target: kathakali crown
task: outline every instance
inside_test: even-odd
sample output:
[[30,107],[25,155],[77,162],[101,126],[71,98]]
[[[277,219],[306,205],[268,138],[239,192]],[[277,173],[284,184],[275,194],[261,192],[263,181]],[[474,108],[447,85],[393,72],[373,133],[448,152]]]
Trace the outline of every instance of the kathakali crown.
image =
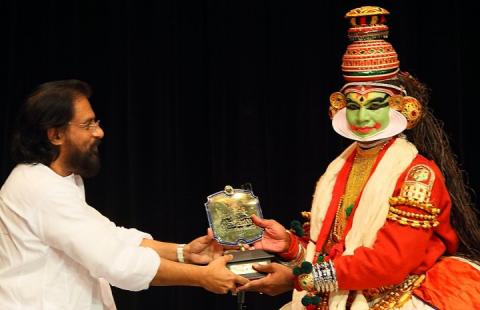
[[400,71],[398,56],[392,45],[385,40],[388,36],[388,27],[386,23],[386,15],[391,14],[386,10],[377,6],[363,6],[349,11],[344,17],[349,20],[350,26],[348,30],[348,36],[352,43],[348,45],[341,66],[344,79],[347,82],[340,91],[333,93],[330,97],[330,103],[329,114],[331,119],[340,110],[345,108],[346,104],[344,95],[356,87],[379,88],[390,94],[390,108],[401,113],[407,120],[407,129],[413,128],[422,117],[422,107],[416,98],[408,96],[403,86],[399,84],[397,77]]
[[352,43],[348,46],[343,58],[342,69],[344,77],[346,81],[371,81],[388,79],[395,76],[399,69],[399,62],[397,54],[392,45],[383,39],[388,39],[388,27],[386,24],[386,16],[390,13],[383,8],[371,6],[366,6],[351,10],[345,16],[349,21],[351,26],[348,31],[348,36]]

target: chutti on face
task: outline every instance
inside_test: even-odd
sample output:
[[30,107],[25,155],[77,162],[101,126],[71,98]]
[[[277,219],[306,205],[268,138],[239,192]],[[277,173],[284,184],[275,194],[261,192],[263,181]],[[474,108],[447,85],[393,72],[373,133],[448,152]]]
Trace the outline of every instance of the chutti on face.
[[346,103],[346,117],[350,130],[355,135],[364,138],[373,136],[382,131],[388,126],[390,121],[389,112],[390,108],[388,102],[389,94],[377,91],[367,91],[365,92],[351,92],[345,95]]

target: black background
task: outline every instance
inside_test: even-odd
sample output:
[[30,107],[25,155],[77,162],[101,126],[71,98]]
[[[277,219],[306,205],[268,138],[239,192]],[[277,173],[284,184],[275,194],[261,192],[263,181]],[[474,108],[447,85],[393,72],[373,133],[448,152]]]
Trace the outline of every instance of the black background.
[[[237,187],[246,182],[252,183],[255,194],[259,196],[265,218],[274,218],[287,226],[292,219],[299,219],[299,211],[309,209],[315,183],[328,164],[350,142],[334,134],[327,114],[329,94],[342,86],[340,60],[348,43],[344,15],[350,9],[364,5],[379,5],[389,10],[390,41],[399,55],[402,69],[418,77],[432,89],[431,106],[444,123],[461,166],[468,174],[471,187],[477,189],[480,183],[480,167],[474,147],[478,140],[479,53],[474,49],[479,34],[473,1],[326,1],[253,1],[221,0],[176,1],[172,0],[142,1],[125,0],[117,1],[28,1],[2,0],[0,4],[1,18],[1,71],[5,79],[0,88],[0,182],[4,181],[13,165],[9,157],[11,129],[17,109],[29,92],[38,84],[51,80],[77,78],[90,83],[94,91],[91,101],[106,134],[101,147],[103,169],[97,177],[86,181],[87,201],[120,226],[136,227],[163,241],[186,242],[205,233],[208,225],[204,207],[207,195],[220,190],[227,184]],[[183,287],[155,287],[136,293],[113,289],[118,309],[236,309],[236,299],[229,295],[214,295],[199,288]],[[289,299],[290,293],[274,297],[250,293],[246,295],[247,310],[276,309]]]

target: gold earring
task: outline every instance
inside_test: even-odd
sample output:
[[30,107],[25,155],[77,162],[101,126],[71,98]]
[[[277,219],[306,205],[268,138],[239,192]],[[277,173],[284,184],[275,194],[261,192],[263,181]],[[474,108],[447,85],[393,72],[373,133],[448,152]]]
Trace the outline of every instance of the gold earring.
[[342,109],[346,106],[346,100],[344,95],[340,92],[335,92],[330,95],[329,101],[330,99],[329,116],[331,120],[337,112]]
[[407,120],[407,129],[410,129],[416,126],[423,114],[423,108],[419,101],[415,98],[410,96],[394,95],[389,98],[389,107],[401,113]]

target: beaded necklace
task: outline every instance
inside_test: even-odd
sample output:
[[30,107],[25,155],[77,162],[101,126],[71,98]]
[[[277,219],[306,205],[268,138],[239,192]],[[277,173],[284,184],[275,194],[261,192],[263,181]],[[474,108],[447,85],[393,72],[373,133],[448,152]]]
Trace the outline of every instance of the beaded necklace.
[[354,161],[347,180],[344,194],[341,198],[335,216],[334,223],[330,232],[329,240],[327,242],[324,250],[328,253],[332,245],[339,242],[342,240],[350,215],[353,211],[354,205],[369,177],[373,166],[376,160],[377,156],[390,139],[383,139],[366,145],[359,143],[355,154]]

